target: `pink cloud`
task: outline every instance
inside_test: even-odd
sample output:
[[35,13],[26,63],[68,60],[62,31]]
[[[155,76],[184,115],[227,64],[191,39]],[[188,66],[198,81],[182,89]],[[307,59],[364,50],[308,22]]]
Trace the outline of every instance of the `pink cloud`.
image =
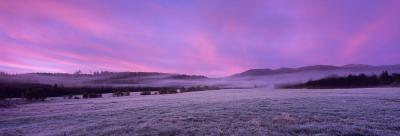
[[[357,33],[349,39],[344,50],[344,57],[348,58],[352,58],[356,56],[360,56],[356,54],[362,53],[359,50],[364,49],[369,47],[364,47],[370,42],[377,39],[382,40],[387,39],[392,33],[389,32],[393,26],[391,26],[389,22],[391,22],[395,21],[393,17],[397,15],[398,7],[396,4],[392,4],[394,5],[390,5],[384,9],[382,9],[380,16],[377,17],[373,20],[365,24],[358,33]],[[396,2],[394,3],[398,3],[400,2]]]
[[228,75],[244,70],[245,68],[242,64],[241,60],[231,58],[227,58],[220,53],[216,48],[217,45],[215,43],[207,34],[203,33],[195,33],[192,37],[188,38],[191,46],[190,50],[186,51],[185,58],[185,63],[188,64],[192,72],[198,71],[194,73],[200,74],[206,71],[212,76]]
[[[375,50],[384,51],[379,58],[389,58],[394,55],[389,53],[396,49],[394,45],[400,43],[397,39],[398,34],[395,30],[399,21],[397,14],[399,2],[319,1],[295,1],[291,4],[279,1],[238,1],[234,2],[218,1],[179,2],[171,1],[167,2],[151,1],[147,2],[129,1],[79,1],[45,0],[41,1],[29,0],[2,0],[0,4],[0,49],[2,66],[17,67],[35,71],[42,67],[48,69],[67,71],[83,70],[148,71],[155,71],[194,74],[203,74],[214,76],[224,76],[252,68],[277,67],[285,67],[318,64],[335,64],[354,63],[375,60],[371,55]],[[389,62],[395,62],[394,58]]]
[[344,51],[345,56],[348,57],[352,57],[354,54],[358,52],[360,48],[364,45],[372,38],[371,36],[375,33],[379,31],[383,28],[385,27],[384,20],[378,20],[365,25],[365,26],[361,31],[351,38],[347,44],[347,46]]

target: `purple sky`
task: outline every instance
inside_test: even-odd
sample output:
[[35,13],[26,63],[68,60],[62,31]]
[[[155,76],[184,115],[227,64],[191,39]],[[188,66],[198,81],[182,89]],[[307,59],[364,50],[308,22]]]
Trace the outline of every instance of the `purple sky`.
[[263,68],[294,67],[317,64],[342,65],[352,63],[357,63],[379,65],[400,63],[400,0],[245,0],[241,1],[231,0],[182,0],[178,1],[166,0],[35,0],[0,0],[0,71],[16,73],[35,72],[72,72],[80,69],[85,72],[99,70],[122,71],[152,71],[194,74],[201,74],[209,76],[225,76],[252,68]]

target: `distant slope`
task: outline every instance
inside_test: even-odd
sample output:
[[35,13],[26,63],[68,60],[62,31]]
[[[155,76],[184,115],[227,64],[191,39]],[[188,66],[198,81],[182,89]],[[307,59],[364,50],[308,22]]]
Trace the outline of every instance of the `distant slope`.
[[393,72],[400,73],[400,65],[392,65],[376,66],[357,64],[351,64],[349,65],[340,66],[320,65],[308,66],[296,68],[263,69],[252,69],[241,73],[235,74],[226,78],[225,82],[234,86],[249,87],[267,87],[271,88],[277,85],[291,83],[302,83],[309,80],[315,80],[323,78],[334,75],[338,76],[342,76],[352,74],[359,74],[363,73],[368,75],[373,74],[379,74],[383,71],[386,70],[393,74]]
[[295,68],[265,69],[253,69],[227,77],[217,78],[209,78],[205,76],[197,75],[191,75],[167,73],[149,72],[110,72],[98,74],[70,74],[58,73],[54,74],[46,73],[35,73],[11,75],[0,74],[0,82],[38,83],[54,85],[55,84],[66,86],[140,86],[155,87],[178,86],[194,86],[203,85],[223,87],[271,87],[276,84],[303,82],[312,79],[320,79],[332,75],[339,75],[358,74],[362,73],[369,74],[379,74],[384,70],[400,73],[400,65],[394,65],[376,66],[356,64],[352,64],[348,65],[342,66],[318,65]]
[[30,83],[53,84],[57,84],[67,86],[174,86],[174,83],[184,85],[188,82],[199,81],[204,80],[209,78],[199,75],[195,75],[173,74],[169,73],[147,72],[107,72],[109,73],[97,74],[81,74],[47,73],[34,73],[11,75],[4,75],[0,76],[0,82],[9,82]]
[[386,70],[390,72],[396,72],[400,71],[400,65],[391,65],[375,66],[359,64],[351,64],[342,66],[318,65],[310,66],[295,68],[291,68],[269,69],[254,69],[248,70],[244,72],[233,75],[230,77],[243,77],[262,76],[275,75],[286,74],[297,73],[312,72],[323,73],[340,74],[344,72],[347,73],[361,73],[363,72],[367,74],[372,73],[383,72],[381,71]]
[[383,72],[379,75],[366,75],[362,74],[356,75],[338,76],[332,77],[327,77],[317,80],[312,80],[302,83],[293,84],[289,84],[278,86],[274,86],[277,88],[302,89],[306,88],[307,89],[335,89],[356,88],[361,88],[382,87],[400,87],[400,74],[398,73],[393,73],[389,74],[387,71]]

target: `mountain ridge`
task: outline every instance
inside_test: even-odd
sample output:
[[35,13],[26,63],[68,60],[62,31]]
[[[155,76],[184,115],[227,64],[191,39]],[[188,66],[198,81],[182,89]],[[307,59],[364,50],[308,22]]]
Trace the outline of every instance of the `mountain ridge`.
[[276,69],[264,68],[266,69],[250,69],[246,71],[229,76],[215,78],[211,78],[201,75],[192,75],[171,73],[151,72],[105,72],[94,74],[79,74],[57,73],[38,73],[16,74],[4,74],[0,75],[0,82],[38,83],[42,84],[72,86],[196,86],[201,85],[216,86],[243,87],[254,86],[254,84],[268,86],[275,83],[296,82],[305,81],[311,79],[318,79],[332,75],[339,75],[358,74],[362,73],[367,74],[379,74],[385,70],[392,72],[400,73],[400,65],[382,65],[378,66],[359,64],[350,64],[341,66],[325,65],[315,65],[293,68],[289,68],[285,67]]
[[395,70],[399,70],[400,72],[400,64],[388,65],[381,65],[373,66],[375,65],[357,64],[349,64],[341,66],[327,65],[313,65],[300,67],[294,68],[284,68],[272,69],[268,68],[262,69],[250,69],[240,73],[234,74],[228,77],[234,77],[255,76],[259,76],[272,75],[290,73],[294,73],[308,71],[322,71],[341,70],[345,70],[349,71],[356,70],[389,70],[387,71]]

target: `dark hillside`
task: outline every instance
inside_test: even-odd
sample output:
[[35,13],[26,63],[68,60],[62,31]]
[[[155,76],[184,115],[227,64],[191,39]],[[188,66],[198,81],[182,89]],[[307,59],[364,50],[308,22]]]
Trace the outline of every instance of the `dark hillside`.
[[398,73],[394,73],[390,74],[386,71],[384,71],[379,75],[370,75],[368,76],[364,74],[354,75],[350,75],[343,77],[329,77],[317,80],[311,80],[305,83],[298,84],[294,84],[278,86],[278,88],[298,88],[319,89],[341,88],[355,88],[376,87],[387,87],[400,86],[400,74]]

